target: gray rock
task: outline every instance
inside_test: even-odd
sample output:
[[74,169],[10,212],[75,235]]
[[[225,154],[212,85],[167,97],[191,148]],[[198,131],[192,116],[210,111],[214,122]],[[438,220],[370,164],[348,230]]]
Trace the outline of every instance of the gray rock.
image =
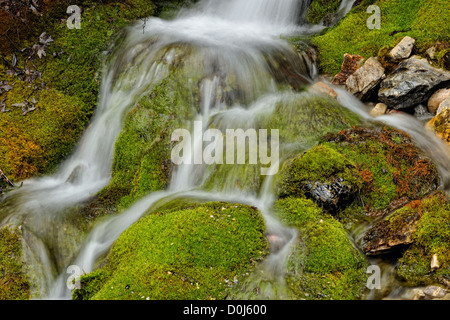
[[416,56],[410,58],[401,62],[393,72],[381,82],[378,94],[380,101],[396,109],[408,108],[427,101],[433,92],[440,87],[450,83],[450,72],[435,68],[430,65],[427,60]]
[[371,92],[385,77],[385,71],[383,67],[379,61],[376,58],[372,57],[365,62],[363,66],[358,69],[351,75],[350,75],[346,81],[346,86],[348,91],[356,96],[361,99],[367,97]]
[[428,111],[428,110],[424,105],[420,104],[414,108],[414,116],[419,120],[423,121],[427,121],[431,120],[434,116],[433,114]]
[[416,40],[408,36],[407,36],[402,39],[398,45],[393,48],[389,54],[389,55],[392,59],[392,60],[396,61],[408,58],[411,54],[414,47],[415,41]]

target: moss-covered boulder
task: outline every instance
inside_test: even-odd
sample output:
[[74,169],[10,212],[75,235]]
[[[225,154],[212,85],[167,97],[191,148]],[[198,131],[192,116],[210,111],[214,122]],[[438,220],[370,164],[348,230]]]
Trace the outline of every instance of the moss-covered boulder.
[[339,209],[344,209],[347,204],[351,202],[356,194],[363,185],[363,180],[355,165],[344,156],[335,150],[321,145],[309,150],[303,154],[285,162],[279,176],[278,191],[278,197],[285,197],[294,196],[301,197],[305,196],[312,199],[322,207],[329,211],[334,212]]
[[255,208],[239,204],[215,202],[198,205],[188,205],[165,211],[157,211],[143,217],[124,232],[114,244],[103,267],[81,278],[82,288],[74,291],[73,299],[170,299],[224,299],[232,288],[253,268],[255,261],[259,260],[267,254],[268,245],[265,236],[265,226],[260,212]]
[[367,279],[365,272],[368,264],[363,255],[353,244],[340,222],[331,216],[325,213],[311,200],[299,198],[286,198],[276,202],[275,209],[282,222],[295,227],[299,230],[299,237],[289,257],[287,265],[286,284],[298,299],[327,299],[352,300],[361,298],[364,293]]
[[[450,282],[450,229],[449,225],[450,217],[450,202],[444,193],[438,193],[419,202],[414,206],[410,206],[404,209],[409,215],[420,215],[420,219],[417,224],[416,229],[412,236],[413,243],[410,247],[402,256],[399,260],[397,267],[397,272],[400,277],[405,280],[408,285],[423,285],[440,282],[448,286]],[[435,259],[434,266],[431,262]]]
[[401,207],[410,201],[420,199],[438,188],[440,179],[436,165],[415,146],[409,136],[404,132],[386,127],[382,128],[369,128],[355,127],[349,130],[344,130],[336,134],[329,134],[324,137],[323,144],[339,152],[355,164],[364,181],[359,204],[369,216],[381,216]]
[[30,298],[30,284],[27,277],[22,255],[22,244],[19,230],[14,230],[7,227],[2,227],[0,230],[0,300],[25,300]]

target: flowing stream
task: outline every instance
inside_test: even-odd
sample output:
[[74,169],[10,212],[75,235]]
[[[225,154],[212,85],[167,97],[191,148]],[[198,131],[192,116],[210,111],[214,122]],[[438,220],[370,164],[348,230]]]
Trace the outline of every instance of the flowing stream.
[[[275,198],[272,188],[273,176],[267,176],[259,189],[242,190],[236,187],[239,172],[231,170],[225,181],[214,181],[214,191],[205,191],[202,186],[211,174],[207,164],[192,165],[183,164],[174,168],[167,190],[151,193],[126,210],[101,221],[86,235],[77,234],[69,244],[65,237],[69,230],[59,228],[58,223],[72,219],[73,208],[91,198],[110,182],[114,145],[127,110],[169,74],[171,65],[182,59],[188,70],[203,76],[200,88],[200,106],[192,106],[196,111],[192,119],[185,119],[188,128],[194,120],[202,122],[204,128],[251,128],[256,125],[254,120],[259,114],[272,112],[279,101],[296,94],[290,89],[284,89],[268,62],[282,55],[295,79],[303,85],[313,83],[316,74],[314,62],[304,53],[299,54],[279,35],[298,35],[314,33],[324,29],[321,25],[296,24],[310,3],[306,0],[204,0],[191,9],[182,9],[173,21],[154,18],[130,27],[124,39],[105,68],[97,111],[73,154],[64,162],[53,176],[27,180],[20,189],[10,192],[4,197],[0,223],[22,225],[26,261],[40,266],[36,278],[37,297],[52,299],[70,299],[71,292],[66,285],[68,264],[80,266],[86,273],[93,271],[119,235],[158,202],[187,197],[198,199],[237,202],[256,206],[263,214],[269,234],[274,235],[279,243],[262,264],[275,282],[282,282],[290,245],[297,237],[297,231],[282,224],[272,212],[272,204]],[[445,185],[450,182],[450,159],[448,150],[437,138],[427,133],[416,123],[400,116],[388,116],[377,119],[411,134],[415,140],[437,163]],[[364,118],[372,120],[360,101],[337,87],[340,103]],[[221,99],[221,84],[229,75],[233,75],[233,82],[239,89],[239,97],[227,103]],[[354,1],[343,0],[339,12],[347,13]],[[266,298],[286,298],[281,292],[264,292]],[[194,148],[192,158],[199,151]],[[179,47],[192,53],[186,54]],[[202,147],[201,141],[194,145]]]

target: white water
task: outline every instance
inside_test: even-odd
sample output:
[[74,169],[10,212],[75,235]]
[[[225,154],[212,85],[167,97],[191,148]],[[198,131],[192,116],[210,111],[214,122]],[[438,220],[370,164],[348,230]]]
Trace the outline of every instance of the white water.
[[[74,153],[53,176],[40,179],[27,180],[22,188],[7,195],[15,200],[14,209],[2,222],[13,223],[25,217],[30,220],[24,230],[31,245],[26,252],[29,260],[43,265],[40,296],[54,299],[71,298],[65,282],[68,276],[65,272],[67,266],[56,266],[52,260],[47,244],[41,240],[42,233],[53,233],[54,224],[51,220],[58,215],[62,215],[65,208],[83,202],[108,184],[115,140],[121,128],[122,119],[127,109],[138,101],[139,97],[167,75],[169,66],[177,59],[177,52],[170,46],[184,44],[196,49],[194,57],[185,57],[185,64],[191,64],[191,69],[207,75],[201,84],[201,106],[195,120],[202,120],[206,127],[210,121],[222,127],[241,125],[252,126],[251,119],[260,112],[271,112],[284,93],[279,91],[269,70],[264,53],[281,52],[295,69],[309,71],[303,75],[306,80],[316,73],[308,66],[302,65],[286,42],[280,39],[280,34],[317,32],[323,26],[297,26],[295,22],[304,9],[304,1],[292,0],[208,0],[204,0],[194,10],[182,11],[176,19],[169,21],[153,18],[143,24],[137,24],[130,29],[126,39],[105,70],[98,107],[92,122]],[[80,266],[86,273],[94,270],[99,259],[103,257],[120,234],[146,212],[159,200],[180,197],[237,202],[254,205],[260,209],[265,219],[269,233],[281,240],[281,249],[272,253],[264,263],[263,268],[271,272],[275,280],[282,282],[285,262],[289,253],[290,245],[296,238],[296,231],[282,225],[273,215],[271,208],[273,197],[270,179],[266,179],[260,190],[247,193],[232,188],[235,177],[223,183],[219,191],[209,192],[198,190],[207,177],[207,168],[203,165],[182,165],[175,170],[168,190],[150,194],[124,212],[98,223],[88,235],[76,258],[70,263]],[[227,106],[218,98],[219,83],[223,76],[216,70],[222,70],[234,75],[237,85],[242,91],[241,105],[237,104]],[[336,89],[343,105],[369,119],[368,115],[357,100],[347,93]],[[426,147],[427,141],[433,141],[433,146],[443,146],[418,128],[416,139]],[[439,150],[436,155],[442,172],[446,175],[450,161]],[[384,119],[391,125],[414,131],[405,121],[395,118]],[[348,10],[352,1],[343,0],[341,9]]]

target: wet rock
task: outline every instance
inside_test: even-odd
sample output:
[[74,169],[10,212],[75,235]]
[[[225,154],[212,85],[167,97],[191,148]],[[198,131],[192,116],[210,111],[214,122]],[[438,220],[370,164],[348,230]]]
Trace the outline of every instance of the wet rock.
[[423,292],[424,292],[425,295],[432,299],[439,298],[437,299],[442,298],[447,294],[447,290],[439,286],[431,285],[425,288]]
[[389,55],[394,61],[396,60],[400,60],[404,59],[409,58],[411,54],[414,47],[415,41],[416,40],[408,36],[407,36],[402,39],[398,45],[393,48],[389,54]]
[[433,93],[428,101],[428,102],[427,106],[430,113],[436,114],[439,107],[442,102],[447,99],[450,98],[450,88],[443,88],[445,89],[440,89]]
[[433,118],[433,114],[429,112],[427,108],[424,105],[420,104],[414,108],[414,116],[419,120],[424,121],[428,121],[432,119]]
[[381,82],[380,89],[378,94],[379,100],[396,109],[407,108],[425,102],[431,95],[434,91],[440,87],[450,83],[450,72],[435,68],[430,65],[426,59],[415,56],[401,62],[395,70]]
[[380,116],[386,114],[388,108],[386,104],[382,103],[379,103],[375,105],[370,112],[370,114],[373,118],[374,117]]
[[336,91],[331,88],[326,84],[320,81],[318,82],[317,82],[310,87],[310,90],[319,94],[321,93],[326,94],[336,99],[338,95],[337,95]]
[[371,92],[385,77],[385,70],[379,61],[376,58],[372,57],[366,61],[362,67],[357,70],[351,75],[347,79],[345,84],[348,91],[356,96],[361,99],[366,98]]
[[362,243],[362,250],[367,255],[378,255],[393,252],[413,243],[413,239],[412,237],[416,229],[417,224],[421,216],[419,212],[420,211],[412,210],[407,206],[396,211],[391,215],[385,219],[377,223],[365,233]]
[[349,76],[355,72],[360,66],[362,63],[364,59],[362,56],[358,55],[354,55],[347,53],[345,53],[343,63],[341,67],[341,71],[335,76],[332,83],[335,84],[344,85],[346,82]]

